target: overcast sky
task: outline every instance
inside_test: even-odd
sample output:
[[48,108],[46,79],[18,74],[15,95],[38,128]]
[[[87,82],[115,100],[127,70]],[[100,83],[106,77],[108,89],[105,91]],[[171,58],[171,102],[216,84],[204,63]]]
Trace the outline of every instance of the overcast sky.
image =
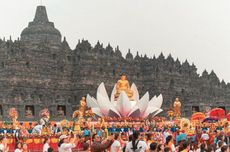
[[[138,50],[142,55],[147,54],[150,58],[155,54],[157,57],[162,51],[166,57],[171,53],[174,58],[178,58],[182,63],[186,59],[197,66],[199,75],[205,68],[209,72],[213,69],[219,78],[224,80],[230,83],[230,4],[230,0],[43,0],[42,4],[46,6],[49,20],[55,23],[55,25],[66,38],[72,49],[76,46],[78,39],[87,39],[94,46],[98,40],[106,46],[109,42],[114,47],[119,46],[124,56],[130,48],[134,56]],[[41,3],[40,0],[0,0],[0,38],[4,37],[8,38],[11,35],[13,39],[17,39],[24,27],[28,26],[28,22],[33,20],[36,8]]]

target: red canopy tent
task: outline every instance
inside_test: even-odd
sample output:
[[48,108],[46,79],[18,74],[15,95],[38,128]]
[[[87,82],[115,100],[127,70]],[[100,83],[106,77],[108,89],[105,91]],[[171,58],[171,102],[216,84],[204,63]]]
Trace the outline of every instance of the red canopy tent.
[[225,118],[225,110],[221,108],[215,108],[211,110],[210,109],[209,116],[210,117],[215,117],[219,119]]
[[198,112],[194,113],[191,117],[192,122],[193,121],[196,120],[203,121],[205,117],[205,114],[201,112]]
[[226,116],[227,120],[230,121],[230,111]]

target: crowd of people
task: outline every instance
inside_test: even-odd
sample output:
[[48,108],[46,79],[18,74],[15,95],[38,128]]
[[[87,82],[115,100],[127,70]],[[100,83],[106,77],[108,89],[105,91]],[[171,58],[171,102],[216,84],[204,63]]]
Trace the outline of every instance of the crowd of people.
[[[80,130],[76,130],[76,126],[63,127],[59,125],[47,126],[36,126],[31,130],[21,127],[17,129],[1,128],[0,143],[0,152],[43,152],[51,152],[55,151],[62,152],[70,152],[74,151],[81,152],[155,152],[230,152],[230,126],[228,121],[224,126],[204,125],[194,127],[190,126],[187,129],[175,124],[173,125],[165,125],[161,123],[134,122],[127,124],[121,123],[111,123],[106,127],[101,125],[89,126],[88,125],[80,126]],[[41,132],[36,131],[37,127],[41,127]],[[47,130],[50,130],[49,134]]]

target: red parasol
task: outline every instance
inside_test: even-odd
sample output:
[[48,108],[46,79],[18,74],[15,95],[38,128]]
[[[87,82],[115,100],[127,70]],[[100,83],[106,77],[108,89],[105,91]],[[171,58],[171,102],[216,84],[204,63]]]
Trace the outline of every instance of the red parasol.
[[227,120],[230,121],[230,111],[226,116]]
[[192,121],[197,120],[203,121],[205,117],[205,114],[201,112],[198,112],[194,113],[191,117],[191,119]]
[[219,119],[225,118],[225,113],[224,109],[220,108],[215,108],[211,110],[210,111],[209,116],[211,117],[215,117]]

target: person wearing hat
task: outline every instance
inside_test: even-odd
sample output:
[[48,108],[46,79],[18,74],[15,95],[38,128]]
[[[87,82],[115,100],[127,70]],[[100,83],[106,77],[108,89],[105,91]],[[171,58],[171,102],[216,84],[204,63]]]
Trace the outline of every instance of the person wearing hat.
[[77,145],[75,144],[77,140],[76,136],[75,134],[73,140],[70,141],[70,137],[66,135],[62,135],[59,137],[58,150],[60,152],[72,152],[72,148],[73,148]]

